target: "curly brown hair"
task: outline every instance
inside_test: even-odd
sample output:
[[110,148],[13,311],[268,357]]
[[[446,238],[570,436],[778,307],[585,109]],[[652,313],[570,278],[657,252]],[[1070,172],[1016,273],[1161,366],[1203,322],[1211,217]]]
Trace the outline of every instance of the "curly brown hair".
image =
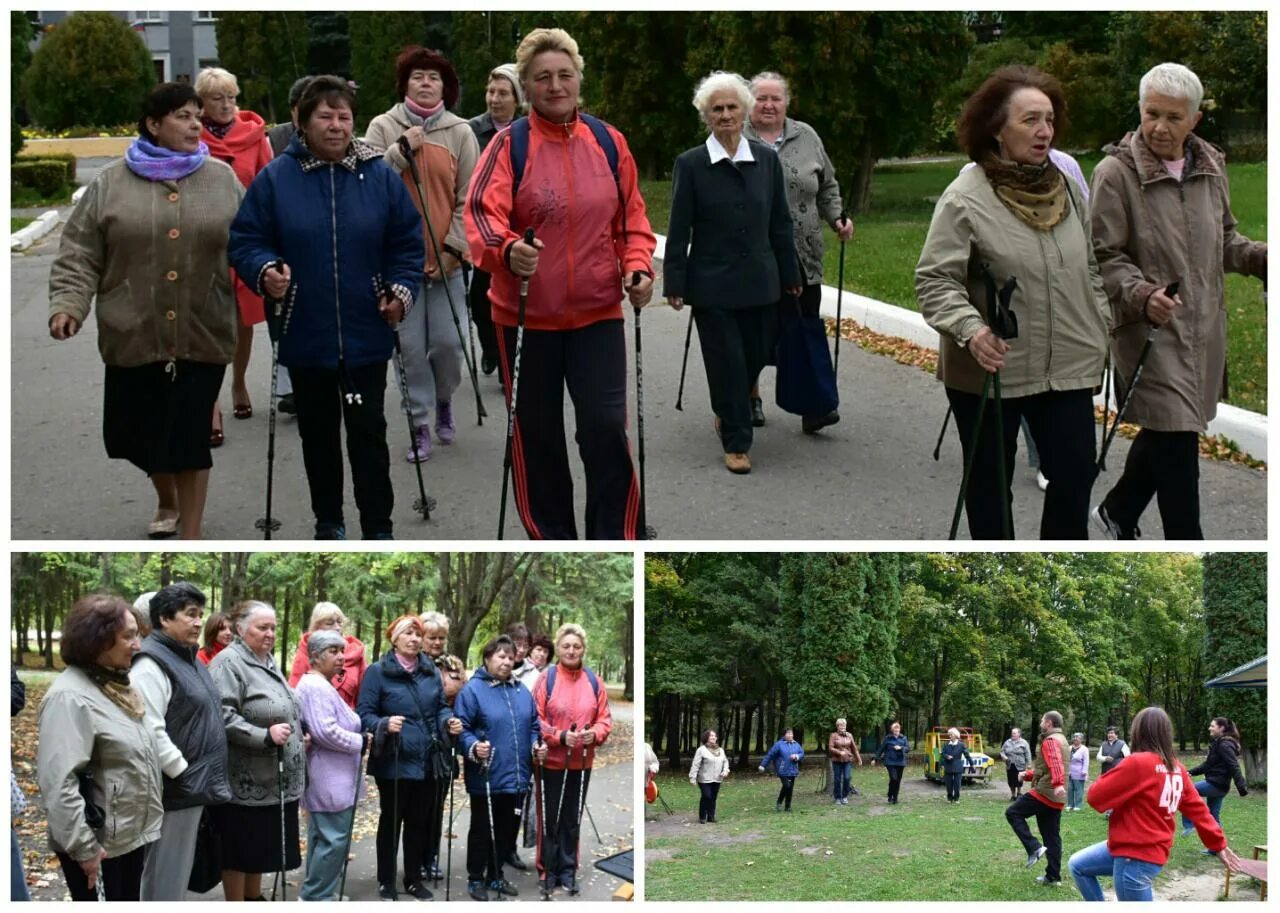
[[405,48],[397,58],[395,63],[397,77],[396,90],[401,99],[407,94],[408,79],[414,70],[433,70],[439,73],[443,83],[442,98],[446,108],[452,110],[459,98],[460,86],[456,72],[451,62],[440,51],[419,46],[411,46]]
[[126,620],[133,611],[132,605],[120,598],[109,594],[96,593],[81,597],[67,614],[62,627],[59,649],[61,657],[67,666],[85,667],[95,664],[102,653],[114,645],[120,631],[126,627]]
[[1011,96],[1020,89],[1031,88],[1043,92],[1050,100],[1054,113],[1054,136],[1065,133],[1067,107],[1062,88],[1055,78],[1034,67],[1019,65],[1001,67],[985,80],[966,102],[957,123],[956,132],[960,148],[975,162],[980,162],[988,152],[995,152],[999,149],[995,137],[1007,121]]

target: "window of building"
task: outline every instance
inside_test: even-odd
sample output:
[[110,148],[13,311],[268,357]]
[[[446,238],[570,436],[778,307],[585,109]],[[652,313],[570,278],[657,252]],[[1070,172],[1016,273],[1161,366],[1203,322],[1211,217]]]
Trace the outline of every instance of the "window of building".
[[158,82],[163,82],[167,81],[167,59],[163,58],[153,58],[152,62]]
[[217,21],[217,11],[197,11],[195,14],[196,21],[207,22]]

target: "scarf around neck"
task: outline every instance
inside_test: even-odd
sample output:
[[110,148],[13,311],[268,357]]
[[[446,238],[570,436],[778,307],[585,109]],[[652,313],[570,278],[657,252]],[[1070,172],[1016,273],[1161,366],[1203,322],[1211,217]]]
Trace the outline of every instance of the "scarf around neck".
[[175,181],[186,177],[198,170],[209,156],[208,146],[201,140],[194,153],[182,153],[159,146],[140,136],[127,148],[124,158],[127,167],[138,176],[151,181]]
[[202,124],[211,134],[219,139],[224,139],[236,124],[236,120],[234,119],[224,124],[220,124],[208,119],[202,118]]
[[1068,209],[1068,193],[1064,176],[1050,159],[1042,166],[1026,165],[1002,159],[989,152],[980,163],[998,198],[1018,219],[1037,231],[1050,231],[1065,219]]
[[405,95],[404,102],[406,107],[409,112],[424,120],[428,120],[441,112],[444,107],[443,99],[432,106],[428,108],[417,104]]
[[130,684],[129,675],[126,671],[109,669],[95,664],[84,668],[85,672],[107,697],[110,701],[119,707],[133,720],[139,721],[143,718],[145,706],[140,693]]

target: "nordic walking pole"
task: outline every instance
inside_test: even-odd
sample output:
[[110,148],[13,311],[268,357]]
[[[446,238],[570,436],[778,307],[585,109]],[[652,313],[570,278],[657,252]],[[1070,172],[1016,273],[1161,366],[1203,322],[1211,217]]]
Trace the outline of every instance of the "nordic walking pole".
[[[502,541],[504,534],[508,486],[512,468],[513,439],[514,435],[525,317],[530,277],[524,277],[521,282],[518,308],[516,341],[511,380],[510,403],[508,414],[507,430],[500,507],[498,539]],[[523,236],[524,243],[531,246],[535,240],[533,227],[528,227]]]
[[[1131,380],[1125,393],[1125,397],[1118,407],[1116,418],[1112,424],[1110,432],[1105,437],[1098,463],[1098,471],[1102,471],[1105,467],[1104,463],[1106,455],[1118,430],[1123,416],[1126,412],[1143,371],[1145,363],[1161,325],[1152,325],[1148,331]],[[1164,289],[1165,296],[1172,297],[1178,294],[1179,282],[1175,281]]]
[[938,461],[940,457],[940,450],[945,434],[948,423],[952,414],[952,408],[949,403],[939,434],[933,453],[933,460]]
[[[404,364],[399,324],[394,329],[394,359],[402,392],[402,402],[408,425],[419,492],[419,496],[413,505],[414,513],[421,513],[425,522],[431,520],[430,511],[436,507],[436,500],[426,494],[419,452],[418,437],[414,429],[406,370]],[[379,299],[386,298],[392,295],[380,275],[373,277]]]
[[448,903],[450,896],[451,864],[453,835],[454,793],[456,763],[456,758],[452,753],[451,748],[449,787],[449,820],[448,831],[445,836],[447,840],[447,855],[445,885],[445,899]]
[[603,843],[589,806],[584,805],[586,816],[593,829],[598,844],[603,844]]
[[[579,812],[577,822],[578,829],[576,835],[577,841],[575,847],[575,869],[574,886],[569,894],[577,894],[579,889],[577,883],[580,872],[580,863],[581,823],[586,806],[587,778],[588,771],[587,764],[588,747],[584,742],[580,742],[581,753],[579,787],[580,791],[579,804]],[[584,726],[580,733],[585,733],[589,727]],[[599,839],[598,830],[596,839]]]
[[473,316],[470,312],[471,305],[470,298],[471,275],[475,268],[464,261],[462,268],[464,287],[464,298],[467,303],[469,316],[468,323],[468,343],[472,365],[477,364],[475,352],[475,329]]
[[[285,314],[282,327],[271,338],[272,360],[271,387],[269,411],[266,501],[266,509],[264,517],[255,522],[255,528],[262,531],[266,541],[271,541],[273,531],[280,529],[280,521],[272,517],[273,474],[275,451],[275,437],[277,412],[279,359],[279,341],[288,322],[288,315]],[[281,320],[284,301],[282,297],[281,299],[271,299],[277,321]],[[279,273],[283,273],[283,260],[277,258],[270,268]]]
[[[845,264],[845,255],[847,242],[842,238],[840,242],[840,255],[838,271],[837,302],[837,311],[835,329],[836,334],[833,374],[838,373],[839,351],[842,332],[841,331],[844,268]],[[848,222],[847,211],[842,207],[839,222]]]
[[674,408],[678,411],[683,411],[682,400],[684,386],[687,369],[687,364],[691,340],[691,336],[693,327],[693,311],[690,309],[686,333],[677,401]]
[[467,366],[476,400],[477,414],[477,423],[483,426],[483,420],[487,415],[480,394],[474,360],[468,353],[458,314],[455,309],[449,283],[449,278],[444,269],[440,246],[433,229],[422,184],[415,157],[406,137],[402,135],[398,141],[401,152],[407,160],[419,199],[424,219],[444,288],[449,309],[451,313],[464,359]]
[[485,785],[486,807],[489,827],[491,859],[495,881],[499,886],[496,900],[501,901],[505,899],[501,889],[502,878],[498,860],[498,851],[493,813],[491,786],[491,769],[493,746],[488,741],[484,732],[477,733],[481,740],[489,744],[489,755],[482,760],[481,767],[484,777]]
[[[278,873],[280,880],[280,896],[282,902],[287,902],[287,864],[284,791],[283,783],[284,769],[284,745],[277,745],[277,778],[280,813],[281,852],[280,869]],[[275,887],[273,882],[273,902],[275,898]]]
[[[545,831],[545,759],[537,761],[535,756],[535,779],[537,780],[536,833],[535,868],[539,869],[539,885],[542,901],[549,901],[550,895],[547,885],[547,875],[543,862],[543,839]],[[537,749],[544,749],[547,745],[540,735]]]
[[356,768],[356,779],[352,810],[346,837],[343,865],[338,894],[338,901],[342,900],[345,888],[345,884],[353,839],[354,826],[358,809],[364,753],[368,746],[370,740],[366,734],[357,757]]
[[[1104,363],[1104,397],[1102,423],[1102,439],[1105,445],[1108,433],[1108,422],[1109,404],[1111,399],[1112,379],[1112,370],[1110,346],[1108,346]],[[1104,455],[1099,459],[1098,471],[1105,471]]]
[[[639,522],[639,530],[644,539],[657,539],[656,531],[647,525],[647,493],[645,467],[645,418],[643,400],[642,338],[641,325],[642,306],[634,306],[635,321],[634,328],[636,359],[636,380],[637,422],[640,487]],[[631,278],[631,287],[639,284],[642,274],[638,271],[634,271]]]

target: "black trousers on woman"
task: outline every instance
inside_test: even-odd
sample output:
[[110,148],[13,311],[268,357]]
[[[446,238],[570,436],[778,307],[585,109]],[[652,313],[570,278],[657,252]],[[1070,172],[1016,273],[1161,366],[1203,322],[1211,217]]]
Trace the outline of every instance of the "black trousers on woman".
[[575,877],[578,864],[581,798],[583,789],[589,789],[591,769],[570,771],[546,769],[542,775],[545,781],[544,819],[538,856],[539,878],[546,877],[549,886],[564,884]]
[[1132,539],[1140,517],[1155,496],[1167,540],[1200,540],[1204,538],[1200,523],[1198,434],[1194,431],[1164,432],[1141,429],[1129,451],[1122,476],[1103,501],[1106,514],[1123,530],[1121,538]]
[[718,308],[702,305],[692,306],[705,368],[713,412],[719,419],[724,453],[747,453],[750,449],[753,437],[750,409],[750,388],[774,350],[777,334],[777,303],[748,308]]
[[[364,539],[391,535],[394,498],[390,477],[390,463],[384,407],[387,366],[386,362],[344,369],[290,367],[305,469],[318,533],[321,527],[344,526],[343,503],[342,425],[345,421],[354,492]],[[362,403],[347,403],[347,394],[359,393]]]
[[[469,880],[490,883],[503,878],[503,848],[514,843],[517,830],[515,814],[521,798],[519,794],[505,793],[496,793],[488,797],[474,794],[470,796],[471,818],[467,841],[467,871]],[[496,849],[491,839],[489,808],[492,802],[493,828],[493,839],[497,844]]]
[[495,364],[499,361],[499,354],[496,331],[492,321],[491,304],[487,298],[491,283],[491,274],[474,268],[471,279],[468,300],[472,321],[481,346],[482,357]]
[[796,776],[780,777],[780,790],[777,800],[777,804],[782,806],[788,810],[791,808],[791,803]]
[[946,772],[944,775],[947,797],[948,801],[958,801],[960,797],[963,773],[961,772]]
[[[107,901],[139,901],[146,846],[144,845],[126,854],[102,860],[99,875],[102,880]],[[56,852],[73,901],[97,901],[97,889],[88,887],[88,881],[78,862],[63,852]]]
[[887,798],[891,802],[896,803],[897,801],[905,767],[901,766],[886,766],[889,777],[888,792]]
[[388,779],[375,777],[379,792],[380,812],[376,838],[376,875],[379,885],[396,886],[396,851],[403,843],[403,886],[407,888],[420,879],[424,864],[429,815],[434,807],[436,788],[433,780]]
[[716,804],[720,786],[720,782],[706,782],[697,784],[700,790],[699,815],[700,822],[716,822]]
[[[965,503],[970,535],[973,540],[1003,538],[1001,489],[1012,503],[1011,485],[1017,446],[1017,432],[1024,416],[1038,445],[1042,472],[1051,482],[1044,495],[1040,539],[1087,540],[1090,492],[1096,475],[1095,427],[1091,391],[1085,390],[1053,391],[1002,400],[1005,479],[1000,480],[997,459],[995,414],[992,401],[987,403]],[[947,388],[965,460],[968,459],[981,396]],[[1011,528],[1010,538],[1017,536]]]

